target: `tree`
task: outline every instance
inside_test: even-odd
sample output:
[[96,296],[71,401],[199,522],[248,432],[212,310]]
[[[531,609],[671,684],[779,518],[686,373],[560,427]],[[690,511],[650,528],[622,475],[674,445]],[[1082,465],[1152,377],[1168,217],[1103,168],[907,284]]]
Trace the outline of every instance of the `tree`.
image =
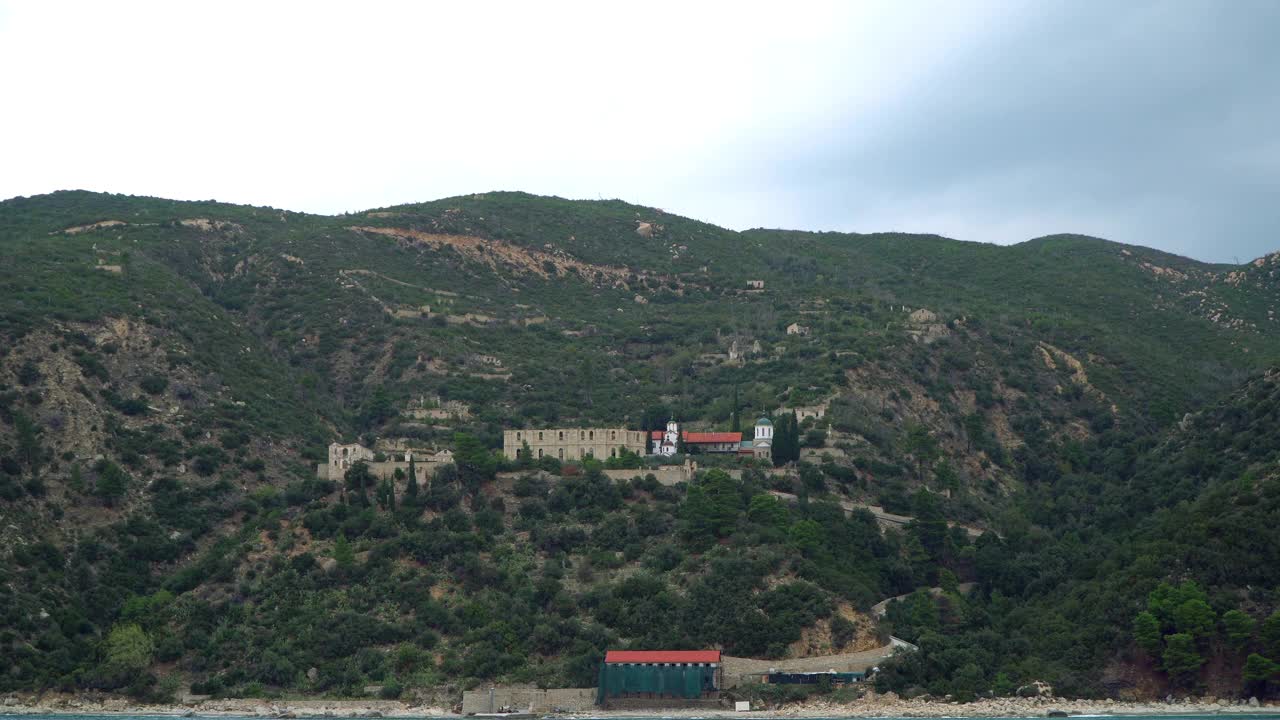
[[785,527],[787,519],[787,510],[777,498],[767,493],[761,493],[753,496],[749,504],[747,515],[749,520],[763,526],[777,528]]
[[151,663],[154,647],[152,640],[136,623],[114,625],[105,642],[104,651],[105,664],[111,673],[136,673],[146,669]]
[[704,542],[709,539],[726,537],[733,531],[742,508],[742,497],[736,482],[722,470],[713,468],[689,487],[682,510],[686,534],[693,542]]
[[1135,618],[1133,625],[1133,632],[1135,640],[1141,648],[1154,658],[1159,656],[1162,644],[1162,638],[1160,624],[1157,618],[1150,611],[1141,611]]
[[946,491],[949,495],[958,492],[960,488],[960,480],[959,475],[951,463],[944,460],[935,465],[934,470],[935,483],[939,489]]
[[793,524],[788,531],[788,537],[792,545],[808,556],[815,553],[822,547],[825,537],[825,531],[819,523],[811,519],[804,519]]
[[417,479],[415,460],[411,454],[408,467],[408,478],[405,492],[406,504],[413,504],[417,500],[419,493],[419,487]]
[[363,459],[354,463],[345,473],[345,482],[348,489],[356,490],[358,504],[365,506],[369,505],[366,489],[374,484],[376,480],[369,468],[368,464]]
[[924,479],[924,467],[931,465],[938,455],[937,443],[925,425],[918,423],[912,423],[908,427],[902,443],[903,451],[914,458],[918,478]]
[[18,457],[27,467],[32,476],[37,475],[40,467],[43,451],[39,437],[42,430],[24,414],[19,412],[14,414],[14,422],[17,433]]
[[1207,604],[1208,598],[1206,593],[1193,581],[1187,580],[1176,586],[1161,582],[1148,596],[1148,609],[1160,622],[1164,630],[1169,631],[1176,627],[1175,611],[1188,601],[1199,600]]
[[800,437],[797,418],[794,412],[781,415],[774,421],[774,429],[771,450],[771,458],[776,467],[799,460]]
[[1280,656],[1280,609],[1270,615],[1263,623],[1261,633],[1261,637],[1265,648],[1268,655],[1275,656]]
[[376,503],[384,510],[391,512],[395,511],[395,495],[394,486],[391,481],[384,479],[378,485],[376,496]]
[[354,553],[347,540],[344,533],[339,532],[334,546],[333,557],[337,561],[338,565],[343,567],[351,565],[354,561]]
[[1237,609],[1233,609],[1223,614],[1222,619],[1225,632],[1228,642],[1237,649],[1243,648],[1252,638],[1256,623],[1249,615]]
[[1203,663],[1204,659],[1197,650],[1194,637],[1186,633],[1175,633],[1165,637],[1165,649],[1162,657],[1164,670],[1177,682],[1185,683],[1195,674]]
[[94,466],[99,475],[95,485],[96,494],[109,506],[113,506],[116,500],[125,494],[131,479],[128,474],[113,462],[103,459]]
[[1247,658],[1243,670],[1243,678],[1246,684],[1247,688],[1260,694],[1265,695],[1268,683],[1271,679],[1280,675],[1280,664],[1256,653],[1252,653]]
[[492,454],[476,436],[460,432],[454,434],[455,454],[455,462],[458,472],[458,478],[468,491],[475,491],[485,482],[493,479],[497,469],[497,464]]
[[1211,636],[1215,632],[1216,614],[1206,601],[1198,598],[1193,598],[1182,603],[1174,608],[1174,622],[1177,632],[1190,635],[1198,640]]

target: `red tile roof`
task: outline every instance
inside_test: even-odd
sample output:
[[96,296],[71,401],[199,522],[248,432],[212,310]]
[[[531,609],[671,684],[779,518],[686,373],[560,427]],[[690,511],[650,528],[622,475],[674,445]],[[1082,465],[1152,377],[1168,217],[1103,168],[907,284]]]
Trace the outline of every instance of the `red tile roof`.
[[[741,433],[729,432],[692,432],[682,431],[683,438],[686,443],[737,443],[741,441]],[[664,431],[656,430],[650,432],[650,438],[654,440],[662,439],[665,433]]]
[[606,653],[605,663],[719,663],[721,659],[721,651],[715,650],[671,651],[667,650],[645,651],[632,651],[610,650]]
[[684,434],[685,442],[694,444],[709,443],[739,443],[741,440],[741,433],[729,432],[688,432]]

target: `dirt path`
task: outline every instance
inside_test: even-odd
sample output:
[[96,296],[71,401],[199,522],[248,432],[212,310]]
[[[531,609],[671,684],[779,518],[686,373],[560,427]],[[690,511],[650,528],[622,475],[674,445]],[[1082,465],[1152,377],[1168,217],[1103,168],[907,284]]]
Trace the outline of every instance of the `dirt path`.
[[[883,507],[874,505],[846,501],[838,501],[839,506],[849,515],[856,510],[865,510],[870,512],[881,525],[891,527],[904,527],[916,518],[910,516],[900,515],[887,512]],[[947,521],[948,527],[960,527],[971,537],[978,537],[990,531],[980,528]],[[796,503],[800,500],[795,494],[779,491],[769,491],[773,496],[790,503]]]

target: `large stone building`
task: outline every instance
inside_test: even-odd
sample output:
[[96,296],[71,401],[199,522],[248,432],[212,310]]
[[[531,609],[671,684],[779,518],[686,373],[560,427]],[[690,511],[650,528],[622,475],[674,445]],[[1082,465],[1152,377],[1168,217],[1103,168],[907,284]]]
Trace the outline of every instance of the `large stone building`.
[[374,476],[380,479],[388,479],[393,478],[396,470],[407,473],[411,457],[414,461],[415,469],[420,479],[431,476],[439,465],[453,462],[453,453],[447,449],[436,452],[405,450],[399,450],[383,454],[387,459],[380,461],[376,460],[378,453],[358,443],[348,444],[331,443],[328,450],[328,462],[316,465],[316,478],[340,481],[345,477],[347,470],[357,462],[364,461]]
[[602,460],[612,457],[617,457],[621,448],[642,456],[646,451],[645,432],[620,428],[555,428],[551,429],[533,429],[509,430],[504,432],[503,452],[508,459],[517,459],[520,451],[527,445],[533,459],[548,457],[564,460],[579,460],[589,456]]

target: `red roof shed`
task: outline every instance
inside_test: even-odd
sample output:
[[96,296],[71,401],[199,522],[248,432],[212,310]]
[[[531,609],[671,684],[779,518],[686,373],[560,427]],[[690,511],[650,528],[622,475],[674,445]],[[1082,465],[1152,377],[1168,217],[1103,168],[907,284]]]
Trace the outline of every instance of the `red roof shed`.
[[609,650],[606,654],[605,663],[721,663],[721,652],[717,650],[664,650],[642,651]]

